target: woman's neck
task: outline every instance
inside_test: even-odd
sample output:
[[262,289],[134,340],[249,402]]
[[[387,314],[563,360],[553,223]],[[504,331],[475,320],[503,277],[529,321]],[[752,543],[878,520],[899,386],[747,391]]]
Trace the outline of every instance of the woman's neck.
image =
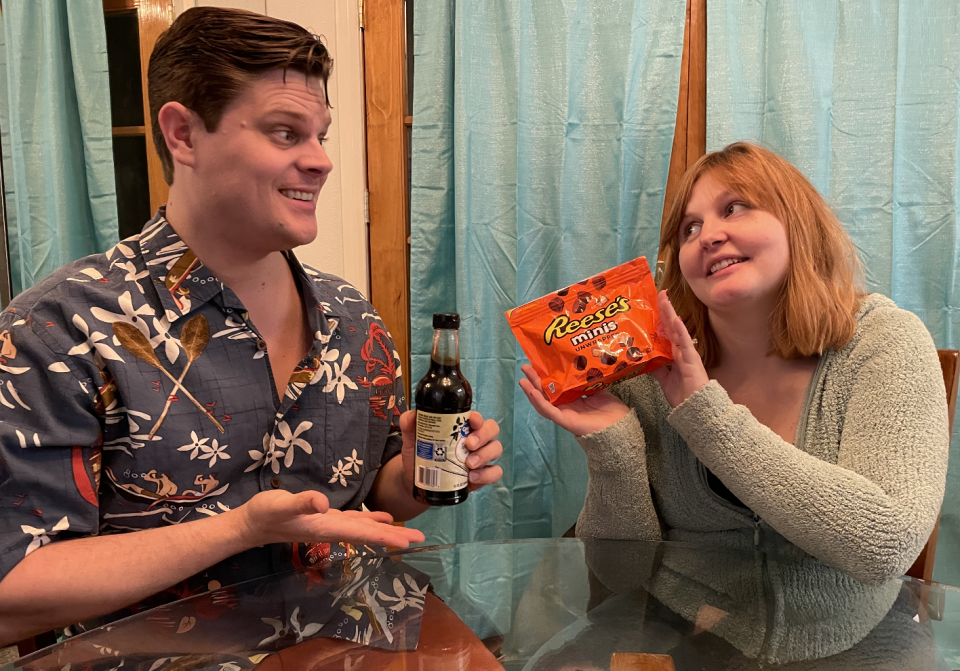
[[772,379],[782,374],[798,371],[811,373],[818,360],[817,356],[787,360],[770,353],[773,345],[770,329],[770,318],[773,310],[743,311],[732,313],[715,312],[711,310],[709,314],[710,324],[719,348],[719,364],[710,368],[707,372],[711,378],[722,379],[726,387],[758,379]]
[[772,343],[770,329],[770,313],[762,310],[729,312],[709,310],[710,326],[715,336],[719,349],[719,358],[722,367],[743,370],[756,369],[770,363],[771,357],[767,356],[771,349]]

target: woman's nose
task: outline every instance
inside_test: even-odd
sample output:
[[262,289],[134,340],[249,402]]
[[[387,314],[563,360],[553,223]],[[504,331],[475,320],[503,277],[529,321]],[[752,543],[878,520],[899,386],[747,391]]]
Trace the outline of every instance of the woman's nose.
[[719,219],[711,217],[706,217],[703,222],[699,238],[701,245],[705,248],[713,247],[726,241],[727,237],[725,226],[725,222]]

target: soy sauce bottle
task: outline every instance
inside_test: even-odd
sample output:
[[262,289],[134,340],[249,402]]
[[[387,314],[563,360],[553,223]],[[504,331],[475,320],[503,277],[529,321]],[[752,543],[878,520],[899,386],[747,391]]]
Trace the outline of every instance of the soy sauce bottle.
[[465,462],[469,453],[464,442],[470,432],[469,417],[472,398],[471,388],[460,372],[458,334],[460,319],[458,314],[436,313],[433,317],[434,330],[430,367],[417,386],[415,396],[417,414],[416,451],[413,495],[417,501],[434,506],[456,505],[466,500],[468,493],[468,470]]

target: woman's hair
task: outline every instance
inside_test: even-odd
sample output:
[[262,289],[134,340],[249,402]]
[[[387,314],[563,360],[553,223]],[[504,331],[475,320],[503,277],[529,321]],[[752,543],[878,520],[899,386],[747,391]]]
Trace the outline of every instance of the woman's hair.
[[694,294],[681,272],[678,260],[680,243],[678,231],[695,184],[708,173],[733,191],[751,207],[771,213],[785,226],[789,247],[788,272],[770,322],[772,353],[784,359],[793,359],[841,348],[852,338],[856,325],[855,317],[862,295],[862,269],[852,242],[833,212],[810,182],[790,163],[766,149],[746,142],[738,142],[700,158],[683,176],[661,232],[660,248],[665,267],[660,288],[666,290],[673,306],[697,342],[696,347],[706,367],[719,364],[719,347],[711,328],[706,307]]

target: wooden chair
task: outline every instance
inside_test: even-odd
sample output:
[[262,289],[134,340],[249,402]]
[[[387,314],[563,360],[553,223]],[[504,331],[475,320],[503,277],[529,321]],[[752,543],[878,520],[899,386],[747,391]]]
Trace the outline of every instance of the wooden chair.
[[[948,429],[951,436],[953,428],[958,392],[958,380],[960,380],[960,367],[957,362],[960,358],[960,350],[938,350],[946,392],[948,408]],[[934,563],[939,527],[939,517],[932,533],[920,555],[905,575],[928,581],[932,580]]]

